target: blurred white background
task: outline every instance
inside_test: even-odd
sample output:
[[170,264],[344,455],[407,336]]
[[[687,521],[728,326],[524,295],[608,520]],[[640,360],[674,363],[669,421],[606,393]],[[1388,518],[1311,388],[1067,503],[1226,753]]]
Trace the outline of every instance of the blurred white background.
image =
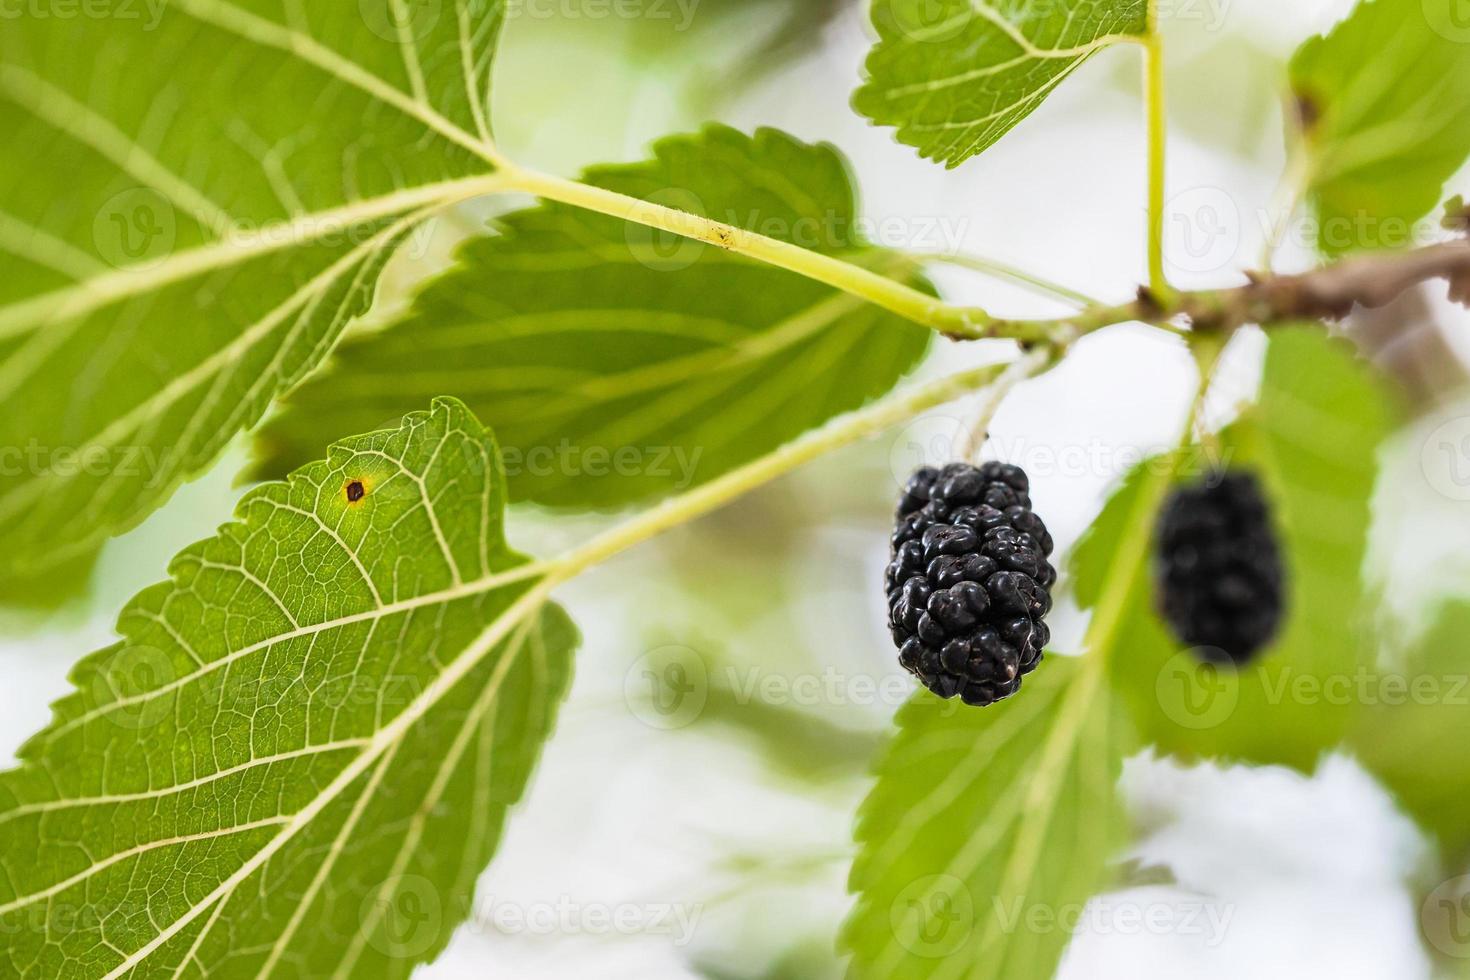
[[[861,696],[853,677],[902,694],[909,690],[884,631],[878,590],[895,479],[914,464],[909,444],[937,429],[919,426],[838,455],[701,524],[587,575],[562,596],[586,635],[573,692],[526,801],[513,815],[498,858],[482,878],[473,917],[423,978],[820,978],[839,974],[832,939],[851,901],[844,891],[853,813],[867,787],[862,771],[897,702]],[[677,30],[637,52],[647,72],[625,71],[635,29],[610,21],[512,20],[497,81],[497,130],[513,155],[568,172],[598,160],[641,158],[650,139],[715,117],[744,129],[766,124],[837,144],[850,158],[882,244],[962,251],[1010,262],[1106,299],[1124,299],[1144,273],[1144,150],[1135,49],[1104,50],[1000,144],[953,172],[936,168],[854,114],[847,104],[870,38],[861,10],[850,5],[822,30],[822,44],[734,95],[721,80],[748,38],[718,38],[683,58]],[[1142,758],[1129,764],[1124,783],[1141,829],[1131,876],[1087,910],[1062,967],[1064,978],[1427,978],[1416,904],[1432,854],[1424,839],[1351,759],[1331,758],[1311,780],[1285,771],[1193,768]],[[1294,46],[1347,11],[1346,0],[1180,0],[1169,20],[1171,274],[1180,285],[1226,284],[1257,261],[1284,160],[1278,74]],[[1137,453],[1172,443],[1195,379],[1184,347],[1161,333],[1124,326],[1087,340],[1063,367],[1017,391],[995,421],[995,448],[1031,469],[1036,503],[1065,553]],[[39,625],[17,623],[0,642],[0,751],[9,752],[45,723],[73,660],[110,641],[113,616],[132,593],[163,576],[169,554],[209,532],[230,512],[246,450],[239,446],[207,477],[185,488],[145,525],[107,547],[90,598]],[[1392,584],[1399,630],[1420,628],[1433,589],[1467,582],[1468,504],[1438,493],[1419,450],[1438,422],[1470,413],[1464,404],[1415,423],[1388,452],[1372,568]],[[831,758],[784,758],[808,743],[774,744],[714,712],[671,730],[638,699],[641,657],[669,644],[691,651],[713,672],[751,682],[819,676],[828,664],[850,681],[834,697],[773,688],[777,706],[817,719]],[[1046,300],[956,269],[935,274],[948,296],[1016,315],[1051,311]],[[511,530],[518,545],[546,553],[580,538],[591,524],[517,512]],[[1258,337],[1235,347],[1213,409],[1223,416],[1253,389]],[[944,345],[926,372],[1002,355],[1004,347]],[[1056,648],[1075,644],[1083,623],[1062,607]],[[1038,462],[1082,449],[1088,462],[1038,472]],[[1308,250],[1287,241],[1277,259],[1287,269],[1310,261]],[[769,521],[772,533],[755,539],[730,523]],[[1470,331],[1450,332],[1470,352]]]

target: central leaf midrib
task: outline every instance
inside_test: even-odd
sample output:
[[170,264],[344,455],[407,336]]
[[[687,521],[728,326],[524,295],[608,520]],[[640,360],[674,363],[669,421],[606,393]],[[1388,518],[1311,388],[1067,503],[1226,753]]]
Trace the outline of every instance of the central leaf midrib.
[[[424,219],[426,211],[422,210],[408,215],[345,255],[313,278],[222,347],[184,373],[172,379],[151,396],[111,422],[99,432],[78,442],[77,452],[82,455],[95,448],[111,448],[120,439],[152,421],[222,369],[234,363],[240,355],[271,334],[301,306],[309,305],[358,263],[367,262],[407,227]],[[68,482],[76,478],[77,473],[56,475],[54,464],[31,475],[30,479],[17,482],[0,495],[0,515],[11,514],[56,481]],[[189,427],[178,438],[180,452],[189,452]],[[260,373],[267,380],[275,364]],[[191,421],[191,425],[204,416],[200,412]]]
[[276,252],[316,242],[320,238],[427,206],[452,203],[504,189],[505,179],[493,172],[403,189],[265,226],[255,233],[242,234],[224,242],[198,246],[150,265],[116,268],[99,276],[0,307],[0,341],[62,321],[70,321],[125,299]]
[[[281,830],[218,886],[163,929],[154,938],[124,959],[102,980],[116,980],[129,972],[217,901],[225,901],[304,827],[387,751],[504,638],[523,618],[539,611],[545,603],[553,581],[549,580],[526,592],[492,621],[408,706],[375,734],[367,747],[320,792],[290,817]],[[519,654],[518,649],[509,647],[486,686],[496,691]]]

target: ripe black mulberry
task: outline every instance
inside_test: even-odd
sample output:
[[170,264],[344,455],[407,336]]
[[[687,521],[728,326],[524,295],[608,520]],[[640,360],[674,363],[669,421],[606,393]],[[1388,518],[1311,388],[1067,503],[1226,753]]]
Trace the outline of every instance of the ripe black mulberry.
[[1157,537],[1156,573],[1158,604],[1162,615],[1180,641],[1199,650],[1203,658],[1245,665],[1273,640],[1281,625],[1285,606],[1283,567],[1267,501],[1257,478],[1247,471],[1215,473],[1202,483],[1176,490],[1162,512]]
[[978,467],[960,463],[918,469],[911,477],[899,502],[885,582],[889,608],[889,623],[901,664],[940,698],[960,697],[967,704],[985,706],[1017,692],[1023,676],[1038,666],[1050,634],[1042,619],[1051,607],[1050,588],[1057,574],[1047,560],[1054,543],[1042,521],[1032,510],[1027,475],[1017,466],[988,462]]

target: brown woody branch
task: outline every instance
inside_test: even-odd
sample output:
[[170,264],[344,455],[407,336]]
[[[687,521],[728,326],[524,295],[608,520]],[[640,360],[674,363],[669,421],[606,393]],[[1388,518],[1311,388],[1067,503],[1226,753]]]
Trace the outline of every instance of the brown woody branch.
[[1163,326],[1186,324],[1195,332],[1228,332],[1247,324],[1267,325],[1302,320],[1340,320],[1358,306],[1378,309],[1419,284],[1438,279],[1448,280],[1450,297],[1470,309],[1470,238],[1461,238],[1408,251],[1356,256],[1297,275],[1252,275],[1245,285],[1219,290],[1183,291],[1162,297],[1142,288],[1135,299],[1121,305],[1089,308],[1071,317],[1052,320],[993,320],[972,334],[955,334],[956,340],[985,337],[1016,337],[1026,343],[1064,343],[1071,338],[1116,323],[1141,322]]

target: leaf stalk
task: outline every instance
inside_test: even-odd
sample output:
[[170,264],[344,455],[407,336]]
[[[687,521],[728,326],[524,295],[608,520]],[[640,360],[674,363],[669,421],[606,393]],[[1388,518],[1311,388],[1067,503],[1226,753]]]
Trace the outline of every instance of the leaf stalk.
[[785,269],[859,297],[911,321],[943,332],[969,336],[982,336],[991,318],[981,310],[951,306],[938,298],[843,259],[749,231],[735,225],[585,183],[513,165],[502,170],[509,188],[545,199],[589,210],[705,243]]
[[837,419],[756,460],[688,492],[672,498],[612,528],[550,562],[547,574],[548,587],[560,584],[646,540],[713,511],[748,492],[830,452],[878,434],[911,418],[989,385],[1020,360],[972,368],[902,390]]
[[1165,271],[1163,258],[1167,136],[1163,44],[1157,21],[1157,11],[1151,3],[1150,18],[1150,31],[1143,41],[1148,150],[1148,277],[1151,290],[1157,295],[1164,296],[1172,292]]

